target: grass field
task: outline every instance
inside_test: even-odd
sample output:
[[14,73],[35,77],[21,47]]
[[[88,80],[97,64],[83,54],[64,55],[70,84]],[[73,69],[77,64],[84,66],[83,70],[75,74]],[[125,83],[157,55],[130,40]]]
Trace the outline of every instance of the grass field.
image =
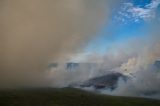
[[124,97],[119,97],[103,95],[93,93],[80,90],[71,88],[64,88],[60,89],[51,88],[47,89],[35,89],[17,90],[12,90],[0,91],[0,106],[160,106],[160,101],[156,100],[140,98]]

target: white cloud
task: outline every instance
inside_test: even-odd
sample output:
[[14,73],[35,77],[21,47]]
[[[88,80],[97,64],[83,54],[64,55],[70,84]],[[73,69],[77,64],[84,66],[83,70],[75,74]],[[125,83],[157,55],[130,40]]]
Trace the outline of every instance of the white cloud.
[[131,13],[133,17],[133,18],[138,19],[145,19],[143,20],[151,19],[155,17],[155,15],[154,11],[149,8],[150,9],[146,9],[138,7],[133,7],[131,8],[127,11],[127,12]]
[[134,21],[137,22],[140,20],[144,20],[145,21],[154,19],[156,16],[156,10],[157,8],[160,4],[160,0],[152,0],[151,3],[145,5],[144,7],[136,6],[132,3],[131,2],[125,3],[123,3],[123,5],[119,13],[117,14],[121,15],[119,17],[120,20],[129,19]]

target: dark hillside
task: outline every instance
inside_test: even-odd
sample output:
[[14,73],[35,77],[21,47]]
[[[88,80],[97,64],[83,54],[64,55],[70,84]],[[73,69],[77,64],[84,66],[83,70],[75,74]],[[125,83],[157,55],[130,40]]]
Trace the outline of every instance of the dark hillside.
[[71,88],[53,89],[55,88],[51,89],[50,88],[48,89],[35,89],[19,90],[1,91],[0,94],[0,106],[160,106],[160,101],[156,100],[140,98],[122,97],[117,97],[104,95],[96,94],[89,92],[83,91],[76,89]]

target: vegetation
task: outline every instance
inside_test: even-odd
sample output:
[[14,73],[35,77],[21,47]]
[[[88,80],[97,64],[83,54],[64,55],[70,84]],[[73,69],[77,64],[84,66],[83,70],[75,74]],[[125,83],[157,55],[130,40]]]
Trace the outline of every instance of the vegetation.
[[48,89],[36,89],[10,90],[0,91],[0,106],[160,106],[160,101],[151,99],[138,98],[128,97],[119,97],[104,95],[97,94],[76,89],[70,88],[54,89],[56,88],[50,88]]

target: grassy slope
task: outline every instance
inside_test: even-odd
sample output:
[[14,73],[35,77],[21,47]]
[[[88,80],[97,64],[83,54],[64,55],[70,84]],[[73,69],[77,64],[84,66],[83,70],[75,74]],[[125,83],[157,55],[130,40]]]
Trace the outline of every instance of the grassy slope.
[[122,97],[118,97],[103,95],[96,94],[83,91],[76,89],[68,88],[65,88],[61,89],[35,89],[16,91],[17,90],[7,91],[0,91],[0,106],[160,106],[160,101],[148,99],[138,98]]

